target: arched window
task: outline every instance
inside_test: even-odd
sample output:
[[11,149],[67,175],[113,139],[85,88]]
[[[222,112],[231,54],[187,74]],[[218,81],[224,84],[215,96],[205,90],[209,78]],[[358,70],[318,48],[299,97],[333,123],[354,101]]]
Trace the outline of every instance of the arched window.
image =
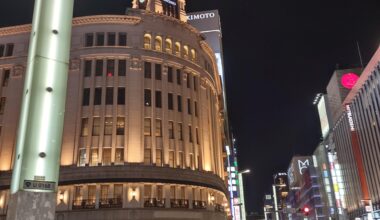
[[162,38],[160,36],[156,36],[155,39],[155,50],[160,51],[162,51]]
[[172,40],[168,38],[167,38],[165,42],[165,48],[166,52],[171,54],[172,52]]
[[176,56],[180,56],[181,48],[181,44],[178,42],[176,42],[175,47],[175,54]]
[[184,58],[187,59],[189,58],[189,49],[187,45],[185,45],[184,48]]
[[151,49],[151,35],[149,34],[145,34],[144,37],[144,48],[147,49]]
[[191,60],[194,61],[196,60],[196,53],[195,49],[191,49]]

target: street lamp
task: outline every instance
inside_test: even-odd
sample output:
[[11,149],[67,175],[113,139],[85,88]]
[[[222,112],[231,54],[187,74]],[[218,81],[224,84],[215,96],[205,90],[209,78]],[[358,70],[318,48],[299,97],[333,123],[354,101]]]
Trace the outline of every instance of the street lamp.
[[241,211],[241,215],[240,219],[242,220],[246,220],[245,200],[244,195],[244,189],[243,178],[243,174],[247,174],[251,172],[250,169],[246,169],[244,170],[238,171],[239,185],[240,203],[239,203]]

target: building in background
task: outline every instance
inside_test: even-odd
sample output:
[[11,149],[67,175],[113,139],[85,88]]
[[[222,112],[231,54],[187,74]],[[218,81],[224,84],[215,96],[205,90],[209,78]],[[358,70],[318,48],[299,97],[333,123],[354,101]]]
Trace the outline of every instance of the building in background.
[[[211,47],[194,27],[186,23],[185,0],[133,0],[134,9],[129,9],[126,15],[102,15],[82,17],[73,19],[72,43],[64,128],[61,157],[60,180],[58,189],[56,215],[58,220],[83,219],[120,219],[126,216],[135,220],[164,219],[180,220],[185,216],[189,219],[226,220],[224,208],[228,206],[228,190],[224,181],[225,173],[223,154],[225,135],[224,115],[219,113],[225,108],[223,101],[223,87],[218,70],[218,62]],[[25,75],[26,58],[31,26],[23,25],[0,29],[0,83],[0,218],[4,218],[7,210],[15,141]]]
[[276,218],[277,219],[286,219],[285,211],[286,207],[286,198],[288,194],[289,188],[287,173],[278,173],[273,176],[274,182],[272,186],[273,196],[274,206],[274,210]]
[[263,200],[264,207],[263,208],[264,212],[264,216],[265,220],[273,220],[277,217],[275,215],[274,200],[272,194],[265,194]]

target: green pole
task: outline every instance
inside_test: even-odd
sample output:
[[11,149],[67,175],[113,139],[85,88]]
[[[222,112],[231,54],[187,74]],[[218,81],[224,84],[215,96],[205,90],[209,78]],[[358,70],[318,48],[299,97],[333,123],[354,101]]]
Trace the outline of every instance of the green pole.
[[[11,200],[7,219],[29,219],[28,215],[33,214],[33,210],[27,210],[29,206],[22,206],[16,198],[23,194],[33,193],[34,198],[53,198],[53,215],[55,210],[55,196],[45,194],[56,194],[59,174],[59,167],[66,95],[70,49],[73,8],[74,0],[35,0],[33,20],[29,49],[28,60],[18,132],[11,188]],[[44,217],[34,216],[34,219],[55,219]],[[23,216],[23,212],[30,213]],[[27,197],[21,199],[25,199],[30,202]]]

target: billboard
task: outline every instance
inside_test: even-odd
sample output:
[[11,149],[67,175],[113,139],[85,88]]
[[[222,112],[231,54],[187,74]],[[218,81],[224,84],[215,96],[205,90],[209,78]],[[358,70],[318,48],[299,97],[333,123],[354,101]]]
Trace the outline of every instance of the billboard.
[[297,156],[292,158],[292,160],[288,170],[288,174],[289,188],[292,189],[299,187],[300,187],[303,180],[303,175],[310,169],[308,168],[313,166],[313,161],[312,157],[308,156]]
[[320,121],[322,137],[325,138],[326,138],[330,130],[330,122],[328,114],[328,108],[326,100],[326,96],[324,94],[324,97],[323,95],[318,103],[318,110]]

